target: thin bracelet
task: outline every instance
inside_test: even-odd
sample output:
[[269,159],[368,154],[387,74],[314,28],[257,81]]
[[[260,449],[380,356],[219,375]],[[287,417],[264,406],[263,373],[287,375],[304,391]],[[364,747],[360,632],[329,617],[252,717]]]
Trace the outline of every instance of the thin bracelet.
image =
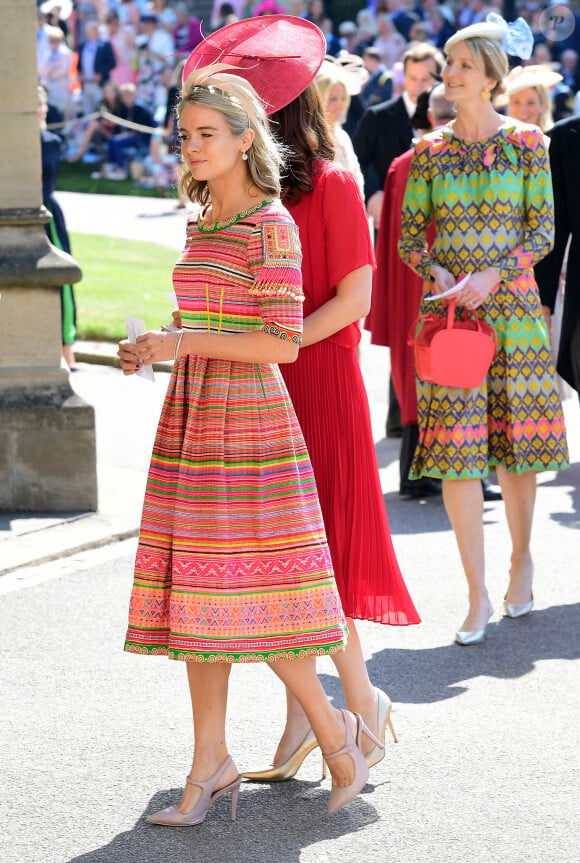
[[174,364],[178,362],[179,358],[179,351],[184,332],[182,328],[178,334],[176,340],[174,348]]

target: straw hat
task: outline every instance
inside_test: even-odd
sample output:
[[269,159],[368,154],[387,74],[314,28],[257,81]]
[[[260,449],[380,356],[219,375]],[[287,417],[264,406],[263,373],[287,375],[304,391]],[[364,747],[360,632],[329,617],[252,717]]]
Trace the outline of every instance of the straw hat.
[[444,48],[446,52],[454,45],[465,40],[475,38],[487,38],[497,41],[508,55],[519,57],[524,60],[529,59],[532,53],[534,42],[534,37],[531,29],[525,20],[521,17],[512,22],[507,22],[498,13],[490,12],[484,21],[473,24],[459,30],[446,41]]
[[212,70],[240,76],[251,84],[263,103],[267,114],[272,114],[289,104],[311,83],[323,61],[326,49],[326,40],[321,30],[309,21],[295,16],[281,15],[266,15],[235,22],[220,29],[210,35],[194,49],[185,63],[182,78],[183,87],[187,88],[188,78],[198,79],[202,70],[210,74]]
[[459,30],[455,33],[446,41],[445,46],[446,51],[455,44],[470,38],[490,38],[502,42],[504,33],[503,29],[497,24],[491,21],[482,21],[468,26]]
[[362,58],[357,55],[349,54],[344,54],[337,56],[326,55],[325,62],[331,62],[340,69],[342,79],[346,87],[348,95],[352,97],[359,94],[369,79],[369,74],[363,63]]
[[59,18],[61,20],[67,20],[71,15],[73,7],[72,0],[47,0],[39,7],[39,11],[44,15],[50,14],[54,9],[58,8],[60,9]]
[[538,86],[542,86],[550,89],[563,80],[563,76],[548,66],[544,65],[532,65],[524,67],[518,66],[511,70],[504,82],[508,96],[519,91],[532,87]]
[[495,99],[495,103],[497,107],[504,107],[508,105],[510,97],[516,93],[529,88],[533,88],[537,86],[542,86],[549,90],[558,83],[563,80],[562,76],[546,65],[535,65],[524,67],[519,66],[512,69],[506,78],[504,83],[507,90]]

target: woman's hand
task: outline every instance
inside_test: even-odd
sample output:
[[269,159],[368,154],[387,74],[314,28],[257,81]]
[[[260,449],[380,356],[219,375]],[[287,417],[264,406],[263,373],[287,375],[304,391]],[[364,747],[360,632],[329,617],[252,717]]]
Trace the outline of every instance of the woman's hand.
[[456,302],[472,310],[477,309],[487,298],[493,289],[500,281],[500,276],[498,271],[491,267],[471,275],[464,288],[455,295]]
[[132,344],[127,338],[118,343],[119,347],[117,356],[118,355],[123,373],[127,375],[135,374],[141,367],[141,363],[138,358],[136,345]]
[[182,323],[181,316],[179,308],[172,310],[172,319],[173,323],[177,328],[181,329],[182,327]]
[[137,337],[136,344],[136,351],[138,360],[144,365],[148,365],[158,362],[173,360],[175,346],[178,335],[174,333],[170,333],[157,331],[150,331]]
[[444,292],[455,286],[456,280],[454,276],[442,267],[436,265],[431,268],[431,275],[435,283],[424,283],[424,289],[427,284],[430,290],[423,293],[431,293],[431,295],[436,295]]

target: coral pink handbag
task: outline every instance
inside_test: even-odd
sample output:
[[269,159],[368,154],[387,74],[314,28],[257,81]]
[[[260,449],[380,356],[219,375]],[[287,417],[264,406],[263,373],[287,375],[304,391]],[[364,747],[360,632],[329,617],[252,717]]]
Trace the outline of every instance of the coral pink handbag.
[[474,314],[470,317],[467,309],[462,319],[455,319],[455,300],[450,300],[446,316],[426,315],[421,318],[423,323],[413,342],[417,374],[424,381],[446,386],[472,389],[480,386],[484,381],[497,350],[497,338],[494,328],[485,320],[481,320]]

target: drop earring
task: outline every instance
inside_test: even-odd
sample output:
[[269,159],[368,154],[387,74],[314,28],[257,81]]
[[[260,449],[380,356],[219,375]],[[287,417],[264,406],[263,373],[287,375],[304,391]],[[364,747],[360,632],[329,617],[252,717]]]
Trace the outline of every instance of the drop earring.
[[241,156],[242,160],[246,161],[248,160],[248,156],[246,151],[243,151]]
[[484,100],[489,101],[491,98],[491,92],[489,88],[485,87],[482,92],[482,96]]

